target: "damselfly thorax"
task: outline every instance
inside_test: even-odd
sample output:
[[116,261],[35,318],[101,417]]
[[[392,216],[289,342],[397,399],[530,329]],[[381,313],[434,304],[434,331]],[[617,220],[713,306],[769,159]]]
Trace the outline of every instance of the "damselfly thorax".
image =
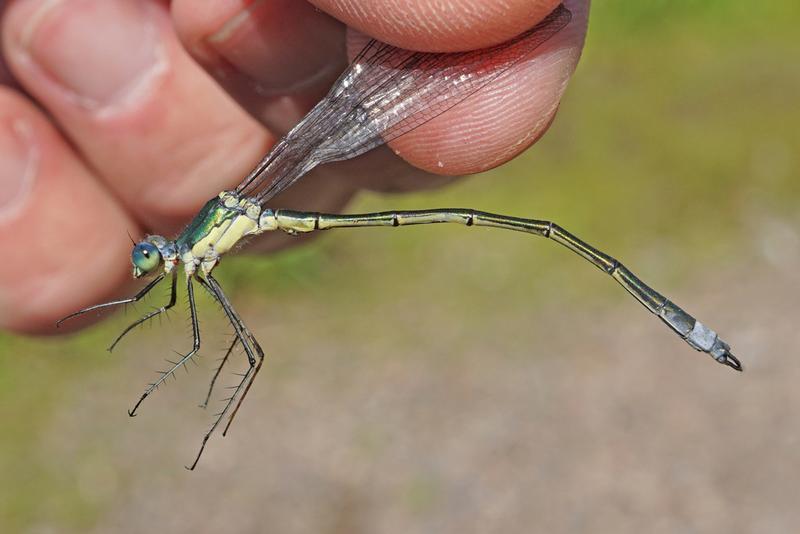
[[138,278],[150,273],[154,268],[163,264],[165,274],[171,273],[179,263],[183,264],[186,276],[191,278],[198,270],[205,275],[210,274],[223,255],[232,250],[245,239],[269,231],[282,230],[290,234],[312,231],[319,228],[305,226],[303,218],[299,219],[290,212],[275,212],[270,209],[264,209],[254,200],[240,197],[234,192],[225,191],[207,202],[182,233],[173,241],[158,235],[147,236],[142,242],[135,245],[132,255],[133,275]]

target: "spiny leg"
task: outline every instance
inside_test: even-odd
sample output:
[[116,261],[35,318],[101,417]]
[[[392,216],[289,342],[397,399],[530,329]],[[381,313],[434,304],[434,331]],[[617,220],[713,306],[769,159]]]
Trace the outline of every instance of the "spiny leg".
[[732,354],[729,346],[712,330],[643,282],[617,260],[590,245],[553,222],[520,218],[466,209],[434,209],[428,210],[396,211],[346,215],[312,213],[278,209],[273,216],[278,228],[294,233],[341,227],[399,226],[436,223],[456,223],[468,226],[484,226],[524,232],[550,239],[571,250],[612,277],[650,311],[656,315],[694,349],[709,354],[718,362],[738,371],[742,370],[741,362]]
[[199,451],[194,461],[187,469],[193,470],[196,466],[210,437],[236,402],[234,409],[223,432],[224,436],[243,401],[249,389],[263,362],[264,356],[263,351],[255,339],[243,323],[222,290],[219,283],[208,273],[205,280],[199,277],[196,278],[220,305],[234,328],[237,342],[241,342],[248,357],[249,369],[242,375],[242,379],[233,389],[232,395],[228,398],[222,411],[217,414],[216,418],[203,438]]
[[170,299],[168,303],[146,314],[124,329],[116,338],[107,349],[110,353],[122,339],[127,334],[138,326],[159,315],[164,313],[175,305],[177,298],[177,271],[173,270],[172,274]]
[[200,406],[202,408],[206,408],[210,400],[215,384],[219,377],[223,368],[224,367],[233,351],[234,347],[239,343],[239,338],[234,334],[234,339],[224,355],[220,360],[220,364],[215,371],[212,377],[207,394],[204,401]]
[[56,322],[56,327],[58,327],[66,321],[89,312],[116,306],[134,303],[140,300],[155,287],[158,283],[162,281],[165,276],[162,272],[132,297],[100,304],[88,307],[68,315]]
[[254,380],[256,375],[260,369],[264,358],[264,353],[258,342],[238,315],[230,302],[225,295],[217,280],[209,274],[207,278],[222,306],[229,313],[229,317],[234,325],[238,325],[239,331],[248,339],[251,351],[247,349],[246,343],[245,347],[248,357],[248,361],[251,367],[248,372],[252,372],[252,376],[247,380],[247,384],[228,421],[222,435],[226,435]]
[[199,327],[191,277],[187,277],[187,291],[190,315],[193,337],[193,347],[190,352],[183,356],[176,362],[167,361],[173,365],[169,370],[160,372],[159,378],[154,382],[150,384],[131,410],[128,411],[129,416],[133,417],[141,403],[152,393],[170,376],[174,376],[174,372],[189,361],[192,357],[196,355],[200,348],[200,336]]

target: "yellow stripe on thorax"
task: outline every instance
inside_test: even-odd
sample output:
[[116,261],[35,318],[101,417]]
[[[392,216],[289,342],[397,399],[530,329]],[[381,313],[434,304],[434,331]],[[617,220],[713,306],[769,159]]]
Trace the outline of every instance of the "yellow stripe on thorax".
[[255,231],[258,225],[256,221],[244,214],[240,214],[234,218],[223,221],[220,225],[215,227],[204,237],[192,246],[192,254],[197,258],[201,258],[205,257],[208,250],[213,248],[217,255],[222,255],[231,250],[242,237]]

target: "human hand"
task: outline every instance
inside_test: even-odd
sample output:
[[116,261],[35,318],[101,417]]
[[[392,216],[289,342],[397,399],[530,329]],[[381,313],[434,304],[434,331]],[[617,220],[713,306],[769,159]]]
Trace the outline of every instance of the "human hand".
[[[164,235],[175,233],[209,197],[236,185],[268,148],[323,95],[346,64],[345,42],[359,38],[335,19],[397,46],[421,50],[450,51],[480,48],[505,41],[533,26],[557,5],[559,0],[516,0],[500,3],[477,0],[452,0],[444,4],[427,0],[311,0],[321,11],[300,0],[9,0],[2,17],[2,45],[7,68],[0,68],[0,245],[5,252],[0,268],[0,327],[23,332],[52,332],[55,320],[86,305],[105,300],[128,286],[130,275],[128,232],[135,237],[150,231]],[[274,206],[338,212],[359,189],[408,190],[442,182],[426,171],[458,175],[482,171],[510,160],[541,136],[551,121],[567,81],[577,63],[585,32],[588,0],[566,2],[574,17],[571,24],[518,66],[505,86],[496,87],[460,105],[457,113],[447,114],[392,143],[403,159],[384,149],[346,164],[321,168],[273,201]],[[275,233],[257,246],[266,250],[281,246],[286,238]]]

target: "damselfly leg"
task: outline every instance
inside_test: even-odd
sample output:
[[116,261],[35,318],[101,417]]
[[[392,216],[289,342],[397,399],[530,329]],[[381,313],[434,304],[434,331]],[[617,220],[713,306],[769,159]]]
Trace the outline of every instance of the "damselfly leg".
[[162,273],[157,276],[132,297],[91,306],[70,314],[56,322],[56,327],[58,327],[66,321],[81,315],[91,312],[113,307],[137,302],[150,292],[156,285],[164,279],[165,275],[166,274]]
[[176,361],[167,360],[172,366],[170,369],[159,372],[159,378],[148,386],[133,408],[127,412],[131,417],[135,416],[138,408],[145,399],[151,394],[169,377],[174,375],[175,371],[184,365],[196,355],[200,348],[200,333],[192,282],[192,277],[187,277],[187,292],[189,304],[189,308],[193,337],[193,345],[192,350]]
[[155,309],[146,314],[124,329],[115,339],[107,349],[109,352],[113,351],[116,346],[123,338],[127,334],[137,327],[156,317],[166,312],[176,304],[177,296],[177,271],[173,271],[171,281],[170,300],[165,305]]
[[212,377],[205,399],[199,406],[203,409],[207,407],[214,389],[216,383],[224,367],[228,361],[234,349],[239,342],[239,339],[235,333],[234,338],[232,342],[222,358],[219,360],[219,364],[216,369]]
[[254,379],[261,367],[264,357],[263,351],[254,336],[250,333],[225,295],[216,279],[209,272],[204,279],[197,276],[198,282],[206,288],[213,298],[219,303],[234,329],[237,341],[241,342],[247,356],[249,367],[247,371],[241,375],[241,381],[233,387],[232,394],[225,400],[226,404],[216,418],[203,438],[199,451],[193,463],[186,469],[193,470],[196,466],[210,437],[218,427],[220,423],[233,407],[233,410],[223,431],[223,436],[225,436],[252,384]]

